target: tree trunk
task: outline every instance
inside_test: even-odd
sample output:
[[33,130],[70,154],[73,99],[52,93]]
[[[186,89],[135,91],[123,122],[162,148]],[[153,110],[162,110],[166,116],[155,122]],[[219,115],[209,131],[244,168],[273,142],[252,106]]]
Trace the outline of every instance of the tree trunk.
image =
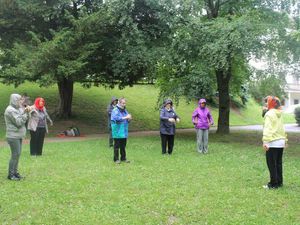
[[73,93],[73,89],[74,81],[66,78],[62,78],[64,79],[58,81],[58,85],[60,100],[59,102],[58,117],[61,118],[67,119],[71,117],[72,113],[72,105]]
[[229,85],[230,80],[231,76],[231,70],[226,71],[222,70],[218,70],[217,72],[216,70],[217,83],[219,95],[219,113],[218,124],[217,133],[222,134],[228,134],[229,132],[229,122],[230,106]]

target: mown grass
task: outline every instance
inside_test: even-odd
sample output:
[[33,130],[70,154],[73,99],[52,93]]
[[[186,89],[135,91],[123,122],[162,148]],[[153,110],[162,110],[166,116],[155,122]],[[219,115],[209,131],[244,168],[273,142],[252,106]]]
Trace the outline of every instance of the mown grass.
[[161,156],[159,136],[130,137],[128,141],[127,154],[130,164],[115,165],[112,161],[112,150],[107,148],[107,138],[100,138],[96,140],[77,142],[46,143],[43,157],[29,157],[29,145],[24,145],[24,150],[21,157],[20,172],[26,175],[26,179],[19,182],[13,182],[6,179],[7,164],[9,157],[9,147],[2,148],[0,152],[0,224],[125,224],[154,224],[260,224],[300,224],[300,187],[299,172],[300,166],[299,137],[295,134],[289,135],[289,146],[284,155],[284,188],[277,190],[264,190],[261,186],[268,181],[268,174],[264,154],[261,148],[261,133],[255,132],[234,132],[229,136],[210,135],[209,154],[200,156],[195,150],[195,133],[178,134],[175,140],[175,147],[173,156]]
[[[102,133],[107,131],[107,121],[106,108],[112,96],[118,97],[123,96],[127,98],[127,108],[134,118],[131,124],[131,130],[157,130],[159,126],[159,111],[157,107],[158,89],[150,85],[138,85],[134,87],[129,87],[122,90],[116,89],[106,89],[102,87],[93,87],[87,90],[76,83],[74,90],[73,107],[73,117],[68,120],[54,120],[54,126],[50,128],[50,135],[54,136],[58,133],[65,130],[70,126],[75,125],[85,134],[94,133]],[[12,86],[6,86],[0,83],[0,111],[3,115],[5,109],[9,101],[9,97],[11,93],[27,93],[33,101],[38,95],[44,97],[46,101],[48,111],[52,113],[57,109],[58,99],[57,87],[53,86],[49,88],[41,88],[32,83],[25,83],[16,88]],[[239,110],[232,109],[230,116],[230,125],[239,125],[262,124],[261,111],[261,107],[251,99],[246,108]],[[177,128],[192,128],[191,115],[197,104],[194,102],[188,104],[183,99],[175,109],[181,118],[181,122]],[[5,132],[4,117],[0,116],[0,139],[4,138]],[[218,109],[212,107],[211,109],[216,125],[218,120]],[[285,122],[295,122],[293,115],[285,115]]]

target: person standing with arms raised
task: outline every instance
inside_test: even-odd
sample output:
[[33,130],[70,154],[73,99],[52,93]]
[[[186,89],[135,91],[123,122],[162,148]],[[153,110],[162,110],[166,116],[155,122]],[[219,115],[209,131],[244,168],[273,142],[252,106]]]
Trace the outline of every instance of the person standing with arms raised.
[[7,179],[17,181],[23,178],[18,171],[19,159],[21,154],[22,148],[22,141],[26,134],[26,127],[25,125],[27,121],[28,117],[28,112],[30,109],[30,107],[23,108],[23,98],[18,94],[11,94],[9,106],[5,110],[4,116],[6,127],[6,138],[11,150],[11,157],[9,162],[8,175]]

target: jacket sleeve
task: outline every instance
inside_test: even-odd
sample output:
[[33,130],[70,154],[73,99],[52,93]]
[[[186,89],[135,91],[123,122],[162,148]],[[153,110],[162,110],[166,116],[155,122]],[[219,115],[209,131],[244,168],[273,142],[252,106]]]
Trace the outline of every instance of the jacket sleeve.
[[209,109],[208,112],[207,117],[210,123],[213,124],[214,124],[214,121],[212,116]]
[[46,119],[52,124],[53,124],[53,122],[50,117],[45,108]]
[[160,111],[160,119],[163,120],[168,120],[169,118],[170,117],[165,116],[165,111],[166,110],[162,109]]
[[197,107],[192,114],[192,122],[194,123],[195,122],[195,118],[196,118],[198,114]]
[[263,130],[263,142],[269,142],[272,138],[273,133],[272,124],[272,120],[270,116],[268,115],[266,115],[265,118]]
[[180,117],[174,110],[175,118],[173,119],[178,119],[176,118],[180,119]]
[[119,110],[115,109],[111,112],[111,121],[119,122],[123,121],[121,113],[120,114]]
[[23,126],[26,122],[28,118],[28,115],[25,113],[22,114],[22,113],[15,111],[11,111],[11,113],[9,115],[11,121],[15,126],[19,128]]

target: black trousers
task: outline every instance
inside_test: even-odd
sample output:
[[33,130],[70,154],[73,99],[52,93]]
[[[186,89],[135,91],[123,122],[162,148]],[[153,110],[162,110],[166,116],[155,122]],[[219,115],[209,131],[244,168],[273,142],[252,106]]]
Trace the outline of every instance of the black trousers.
[[269,183],[271,187],[277,187],[283,185],[282,164],[283,148],[269,148],[269,149],[266,153],[266,160],[270,175],[270,181]]
[[173,150],[174,142],[174,135],[172,135],[160,134],[161,138],[162,154],[166,154],[167,151],[166,150],[168,145],[168,154],[172,154]]
[[120,151],[121,157],[121,161],[125,161],[126,159],[126,151],[125,147],[126,149],[127,138],[114,138],[114,159],[112,160],[116,161],[119,160],[119,149]]
[[45,128],[37,128],[37,130],[35,131],[30,131],[31,138],[30,141],[30,154],[33,155],[42,155],[42,152],[44,141],[46,130]]

